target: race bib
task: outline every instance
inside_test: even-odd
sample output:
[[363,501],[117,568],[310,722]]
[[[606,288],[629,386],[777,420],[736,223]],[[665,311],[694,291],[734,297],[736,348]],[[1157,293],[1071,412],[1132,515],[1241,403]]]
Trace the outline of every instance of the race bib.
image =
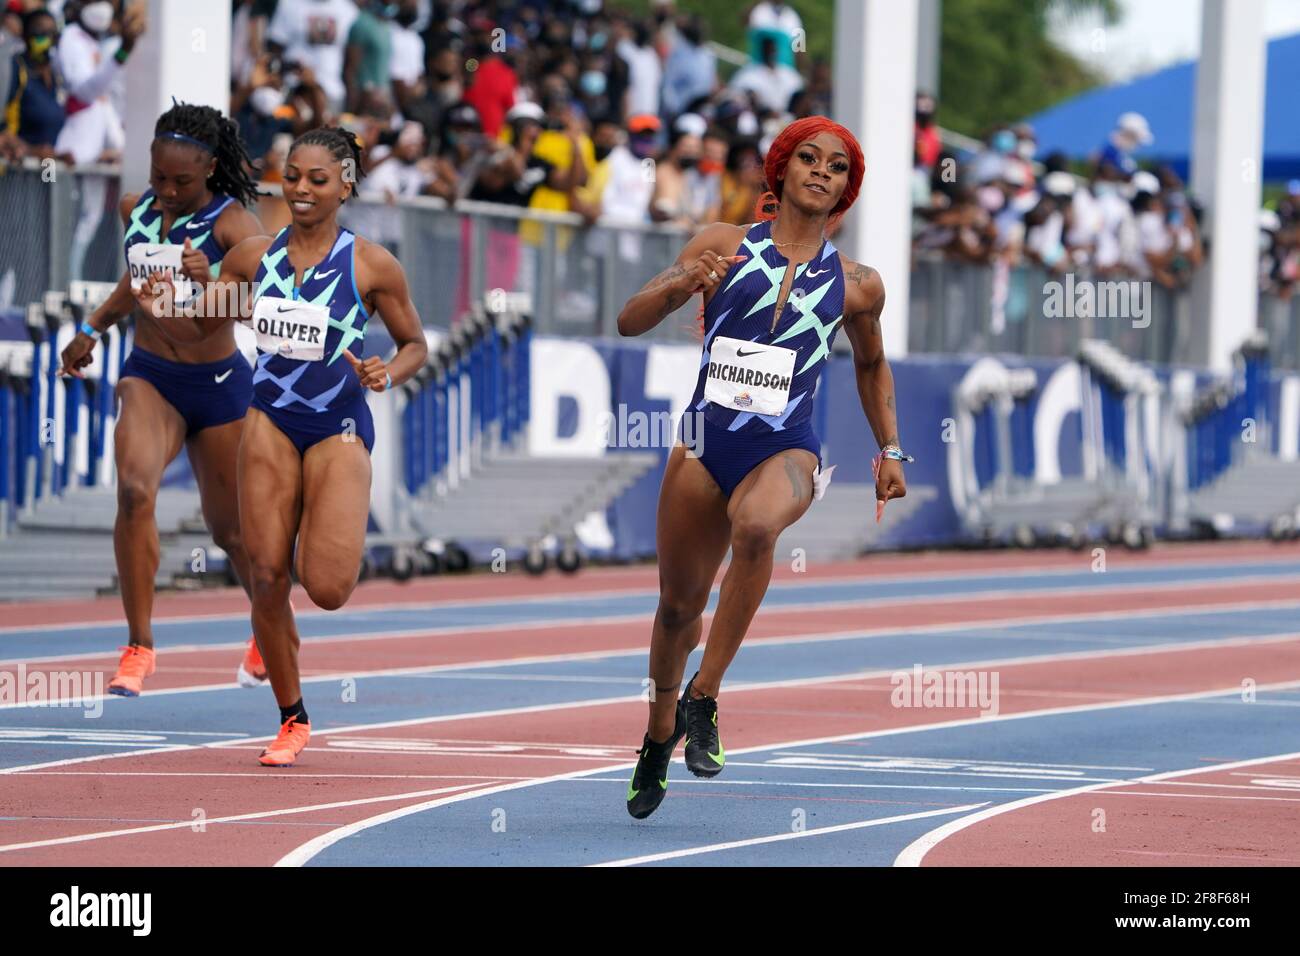
[[719,336],[713,340],[710,350],[704,395],[705,399],[720,406],[761,415],[781,415],[788,403],[796,352],[791,349]]
[[304,361],[322,360],[329,317],[328,308],[287,299],[264,297],[258,299],[254,308],[251,325],[256,335],[258,350]]
[[191,298],[195,290],[190,280],[181,274],[183,246],[174,244],[136,243],[129,246],[127,254],[131,285],[134,290],[139,290],[148,276],[167,275],[175,285],[175,302],[183,302]]

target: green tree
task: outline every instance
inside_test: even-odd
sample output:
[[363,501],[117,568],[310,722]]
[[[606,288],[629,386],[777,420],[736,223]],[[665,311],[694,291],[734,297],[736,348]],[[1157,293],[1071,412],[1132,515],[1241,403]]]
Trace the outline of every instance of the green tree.
[[973,136],[981,136],[994,124],[1020,119],[1095,86],[1104,80],[1079,60],[1052,42],[1048,35],[1048,17],[1058,8],[1074,14],[1099,10],[1109,24],[1119,19],[1118,0],[942,0],[939,121],[942,126]]

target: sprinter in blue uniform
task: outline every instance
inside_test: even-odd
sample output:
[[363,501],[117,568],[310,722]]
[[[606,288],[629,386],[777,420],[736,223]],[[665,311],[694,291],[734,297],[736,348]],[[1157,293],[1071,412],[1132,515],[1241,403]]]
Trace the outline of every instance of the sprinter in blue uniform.
[[[865,169],[861,148],[848,130],[821,116],[790,123],[774,140],[764,165],[770,191],[760,203],[760,221],[748,227],[719,223],[706,227],[687,244],[675,264],[630,299],[617,320],[623,336],[646,333],[697,293],[703,293],[703,347],[696,388],[663,477],[657,519],[660,597],[651,638],[649,720],[627,795],[627,811],[638,819],[652,814],[664,798],[672,752],[684,735],[686,767],[698,777],[713,777],[726,763],[719,733],[717,699],[725,671],[737,652],[770,582],[777,536],[805,513],[830,476],[820,468],[820,442],[811,425],[812,404],[819,376],[841,325],[852,343],[862,407],[882,451],[877,460],[877,508],[905,492],[898,441],[892,375],[883,353],[880,322],[885,293],[878,273],[843,257],[826,237],[828,221],[843,214],[856,198]],[[702,638],[702,617],[716,574],[729,547],[731,554],[700,668],[677,699],[687,660]]]
[[[155,664],[151,617],[160,550],[154,507],[164,470],[184,445],[198,483],[204,517],[216,544],[225,551],[241,584],[249,586],[248,564],[240,534],[235,467],[242,422],[252,394],[252,373],[227,326],[204,336],[174,337],[163,323],[137,308],[131,289],[146,274],[167,273],[181,284],[219,272],[225,251],[264,232],[258,219],[245,207],[257,198],[257,188],[246,172],[248,160],[235,124],[211,107],[177,103],[157,120],[151,148],[150,188],[141,195],[126,195],[121,202],[127,271],[112,294],[89,318],[62,353],[64,373],[82,377],[99,338],[113,323],[135,316],[133,345],[116,386],[120,405],[114,435],[118,511],[114,531],[116,564],[130,637],[108,691],[123,696],[137,696]],[[266,677],[254,640],[250,638],[240,670],[241,683],[255,684]]]
[[[280,711],[280,733],[258,758],[264,766],[291,766],[309,739],[310,726],[301,691],[298,666],[299,640],[289,599],[291,566],[313,602],[329,611],[343,606],[357,583],[369,513],[373,425],[364,392],[389,390],[412,376],[426,361],[427,344],[400,264],[384,249],[339,226],[337,215],[363,175],[360,142],[347,130],[327,127],[305,133],[291,146],[283,176],[283,193],[293,221],[275,237],[252,238],[227,253],[220,279],[208,281],[192,317],[166,318],[168,324],[206,328],[236,319],[250,324],[257,337],[258,355],[252,378],[254,393],[238,455],[239,509],[252,576],[252,619]],[[366,324],[377,313],[399,347],[390,361],[363,356]],[[156,315],[173,293],[171,279],[162,275],[139,292],[140,303]]]

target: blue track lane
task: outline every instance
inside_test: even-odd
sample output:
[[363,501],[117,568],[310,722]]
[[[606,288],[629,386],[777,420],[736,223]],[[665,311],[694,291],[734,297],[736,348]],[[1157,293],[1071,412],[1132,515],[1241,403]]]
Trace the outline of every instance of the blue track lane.
[[[1130,587],[1224,582],[1258,576],[1297,577],[1297,566],[1291,562],[1246,562],[1230,565],[1207,563],[1110,570],[1103,574],[1054,570],[1025,575],[1006,573],[877,581],[862,579],[841,582],[789,581],[772,584],[763,603],[766,609],[837,602],[872,602],[981,595],[997,591],[1032,593],[1068,588]],[[619,616],[644,617],[648,623],[656,607],[657,597],[649,591],[625,596],[563,595],[553,599],[515,599],[492,602],[373,608],[330,613],[311,611],[298,616],[299,629],[304,639],[448,628],[465,628]],[[93,624],[28,628],[0,633],[0,661],[49,655],[106,654],[129,639],[125,624]],[[234,644],[247,639],[249,621],[243,613],[199,620],[155,622],[153,630],[159,650],[178,645]],[[716,603],[716,588],[709,607]]]
[[[633,821],[623,809],[627,772],[605,772],[473,797],[399,818],[344,838],[315,857],[310,866],[413,865],[585,865],[790,833],[797,819],[808,830],[977,803],[1006,803],[1044,792],[1217,763],[1271,756],[1296,749],[1294,723],[1300,692],[1262,692],[1254,703],[1243,703],[1238,695],[910,731],[804,747],[779,746],[732,756],[722,777],[696,782],[677,759],[672,768],[668,799],[649,821]],[[664,860],[651,865],[888,865],[912,840],[960,815],[955,814]]]
[[[893,633],[867,637],[746,645],[727,677],[732,684],[835,676],[867,670],[909,669],[917,662],[929,667],[977,661],[1180,643],[1233,636],[1266,636],[1293,631],[1295,612],[1282,607],[1252,611],[1168,613],[1124,620],[1086,620],[995,628],[953,628],[917,633]],[[337,678],[304,682],[305,697],[316,732],[339,727],[573,702],[626,699],[640,695],[645,664],[644,649],[580,660],[428,670],[400,676],[362,676],[355,679],[355,702],[343,702],[343,686]],[[25,707],[0,709],[0,768],[165,746],[213,743],[239,736],[266,736],[274,733],[275,708],[269,689],[229,688],[195,692],[146,694],[137,699],[107,698],[100,719],[86,719],[82,708]],[[145,740],[118,738],[123,733],[150,735]],[[608,744],[619,742],[613,729]],[[435,723],[428,736],[438,736]]]

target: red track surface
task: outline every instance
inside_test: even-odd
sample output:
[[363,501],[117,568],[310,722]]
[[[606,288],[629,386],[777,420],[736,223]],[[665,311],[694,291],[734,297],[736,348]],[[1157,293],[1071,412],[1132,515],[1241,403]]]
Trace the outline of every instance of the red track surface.
[[[635,754],[625,731],[643,721],[644,704],[632,702],[540,707],[526,713],[428,720],[395,726],[319,732],[297,768],[281,773],[258,768],[259,742],[100,758],[1,776],[6,820],[0,820],[0,865],[267,865],[324,831],[429,799],[439,788],[478,787],[630,763]],[[1248,779],[1226,771],[1048,800],[974,825],[936,846],[924,863],[1113,863],[1300,862],[1300,789],[1251,783],[1256,779],[1300,774],[1293,764],[1252,768]],[[1300,640],[1258,640],[1254,643],[1215,647],[1181,647],[998,665],[1003,715],[1232,689],[1248,676],[1260,685],[1300,681]],[[1024,594],[942,601],[920,599],[837,608],[763,609],[750,640],[883,628],[933,627],[1062,615],[1116,614],[1116,630],[1141,635],[1141,619],[1124,613],[1295,599],[1292,581]],[[583,653],[645,650],[648,620],[472,630],[413,636],[312,640],[303,647],[305,674],[362,674],[368,671]],[[979,718],[975,708],[909,709],[892,706],[889,677],[871,675],[756,689],[729,688],[726,714],[729,751]],[[364,585],[349,607],[654,590],[654,568],[592,569],[575,578],[467,577]],[[1015,589],[1015,573],[1087,567],[1088,553],[899,555],[816,568],[801,576],[779,567],[776,579],[809,581],[864,576],[1007,572],[1006,588]],[[239,652],[234,647],[160,651],[161,668],[148,690],[229,683]],[[1109,566],[1294,558],[1294,547],[1252,544],[1165,547],[1144,555],[1108,549]],[[121,620],[116,600],[6,607],[5,626]],[[156,617],[242,614],[242,594],[208,593],[160,598]],[[114,654],[57,662],[58,669],[112,668]],[[505,753],[456,752],[454,742],[522,745]],[[1090,833],[1091,810],[1107,809],[1107,834]],[[386,742],[406,743],[404,752],[357,752]],[[76,842],[4,851],[5,846],[60,839]],[[90,839],[84,837],[153,826],[170,829]],[[198,809],[207,823],[202,833],[192,827]],[[1188,799],[1191,789],[1220,799]],[[253,815],[245,821],[213,822],[235,815]],[[1274,800],[1242,800],[1241,795],[1278,797]]]
[[[984,820],[958,832],[937,845],[922,861],[925,866],[1201,866],[1300,865],[1300,760],[1285,760],[1246,767],[1180,776],[1175,779],[1125,785],[1044,801]],[[1104,833],[1093,830],[1096,809],[1104,811]]]
[[[0,846],[182,821],[180,828],[6,852],[0,856],[3,865],[156,865],[165,864],[268,865],[318,833],[401,806],[431,799],[426,791],[463,784],[484,787],[522,777],[539,777],[625,763],[634,755],[612,730],[595,737],[591,729],[635,727],[645,711],[638,701],[492,717],[472,717],[317,736],[297,769],[278,773],[259,770],[253,758],[261,747],[254,743],[97,760],[3,777],[9,813],[43,819],[0,823]],[[1264,684],[1300,680],[1300,640],[1283,643],[1204,650],[1178,650],[1071,661],[1068,668],[1051,662],[999,666],[1004,714],[1233,688],[1245,674]],[[975,708],[900,709],[890,705],[891,683],[885,677],[752,691],[729,690],[727,713],[729,750],[977,718]],[[494,754],[348,753],[329,741],[475,741],[610,748],[607,760],[534,750],[534,757],[517,759]],[[250,822],[207,825],[206,833],[194,833],[188,822],[199,808],[208,820],[238,814],[257,814],[407,793],[397,800],[273,816]],[[1034,862],[1022,856],[997,855],[999,836],[951,851],[959,862]],[[1021,836],[1034,835],[1048,820],[1022,827]],[[77,786],[55,786],[60,775],[71,775]],[[1278,804],[1294,815],[1297,804]],[[934,854],[950,852],[946,842]]]
[[[359,587],[347,606],[353,608],[433,601],[498,600],[508,596],[554,597],[557,593],[599,593],[622,589],[657,590],[657,571],[652,565],[626,568],[590,568],[571,578],[479,575],[417,579],[406,584],[378,581]],[[1035,571],[1089,567],[1092,554],[1060,550],[1029,554],[1017,551],[964,553],[938,552],[899,554],[812,566],[798,574],[779,562],[774,571],[774,580],[805,580],[884,575],[988,573],[1005,570]],[[1156,564],[1296,559],[1300,554],[1300,542],[1266,543],[1244,541],[1234,542],[1162,545],[1145,552],[1130,552],[1118,546],[1105,548],[1109,569]],[[121,607],[114,599],[87,599],[78,601],[38,601],[4,606],[3,627],[44,626],[93,621],[121,621]],[[160,595],[155,602],[155,619],[201,615],[241,613],[246,606],[236,590]],[[311,607],[310,600],[299,587],[293,596],[298,607]]]

